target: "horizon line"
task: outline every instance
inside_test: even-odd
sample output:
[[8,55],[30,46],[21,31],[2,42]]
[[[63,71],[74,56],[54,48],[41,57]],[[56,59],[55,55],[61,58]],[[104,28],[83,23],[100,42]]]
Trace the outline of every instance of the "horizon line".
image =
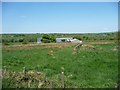
[[1,34],[93,34],[106,33],[115,33],[120,31],[111,31],[109,32],[20,32],[22,33],[17,32],[9,33],[10,32],[6,33],[0,33]]

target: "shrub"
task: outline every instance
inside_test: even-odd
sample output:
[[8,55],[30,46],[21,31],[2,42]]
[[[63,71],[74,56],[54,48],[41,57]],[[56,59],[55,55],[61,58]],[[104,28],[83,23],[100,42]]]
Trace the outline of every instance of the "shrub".
[[30,37],[29,42],[35,42],[36,40],[36,38],[31,38]]
[[10,41],[11,40],[6,39],[2,39],[3,46],[4,45],[9,45]]
[[110,40],[114,40],[114,38],[110,38]]
[[44,34],[42,38],[46,39],[50,39],[50,36],[48,34]]
[[14,39],[14,42],[19,42],[19,39]]
[[14,42],[14,39],[11,39],[10,42]]
[[20,37],[19,42],[23,42],[24,40],[25,39],[21,38]]
[[50,40],[51,38],[51,42],[56,42],[56,41],[55,37],[51,36]]
[[73,39],[83,40],[80,38],[82,37],[76,36],[74,36]]
[[2,43],[5,45],[10,45],[10,43],[6,42]]
[[41,41],[45,43],[56,42],[56,41],[55,37],[51,36],[47,34],[44,34],[42,37]]
[[50,43],[50,40],[48,39],[42,39],[41,41],[44,43]]
[[28,40],[26,39],[24,39],[23,42],[23,44],[28,44]]

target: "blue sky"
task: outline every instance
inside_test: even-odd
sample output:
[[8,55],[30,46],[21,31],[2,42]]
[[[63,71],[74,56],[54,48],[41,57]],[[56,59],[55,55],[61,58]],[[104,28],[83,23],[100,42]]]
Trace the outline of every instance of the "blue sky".
[[117,31],[118,29],[118,3],[116,2],[3,2],[2,5],[2,26],[3,30],[2,33],[89,33],[106,32],[110,32]]

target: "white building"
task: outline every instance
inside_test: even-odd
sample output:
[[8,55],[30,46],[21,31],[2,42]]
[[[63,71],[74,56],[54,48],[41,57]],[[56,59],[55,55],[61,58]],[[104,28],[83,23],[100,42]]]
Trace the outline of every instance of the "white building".
[[41,39],[43,38],[39,37],[38,36],[37,41],[38,44],[41,43]]
[[56,42],[58,43],[65,42],[77,43],[81,43],[83,42],[77,39],[69,38],[56,38]]
[[71,39],[71,42],[74,43],[81,43],[83,42],[77,39]]
[[73,38],[56,38],[56,42],[59,42],[57,43],[62,42],[71,42],[69,41]]

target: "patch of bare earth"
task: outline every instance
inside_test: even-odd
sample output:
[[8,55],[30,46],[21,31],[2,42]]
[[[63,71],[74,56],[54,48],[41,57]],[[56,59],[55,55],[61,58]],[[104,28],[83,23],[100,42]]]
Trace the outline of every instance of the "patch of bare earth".
[[26,50],[30,50],[33,46],[34,47],[38,46],[37,47],[50,48],[62,48],[69,47],[75,44],[71,43],[42,43],[40,44],[31,44],[19,45],[15,45],[3,46],[2,49],[7,50],[24,50],[22,49]]
[[[63,48],[67,47],[74,46],[77,44],[75,43],[42,43],[40,44],[28,44],[14,45],[7,45],[9,46],[4,45],[3,44],[2,49],[7,50],[24,50],[22,49],[26,50],[30,50],[33,46],[34,47],[38,46],[36,47],[50,48]],[[85,42],[87,43],[83,43],[83,45],[87,45],[98,44],[115,44],[115,42]]]
[[115,44],[115,42],[88,42],[88,44]]

